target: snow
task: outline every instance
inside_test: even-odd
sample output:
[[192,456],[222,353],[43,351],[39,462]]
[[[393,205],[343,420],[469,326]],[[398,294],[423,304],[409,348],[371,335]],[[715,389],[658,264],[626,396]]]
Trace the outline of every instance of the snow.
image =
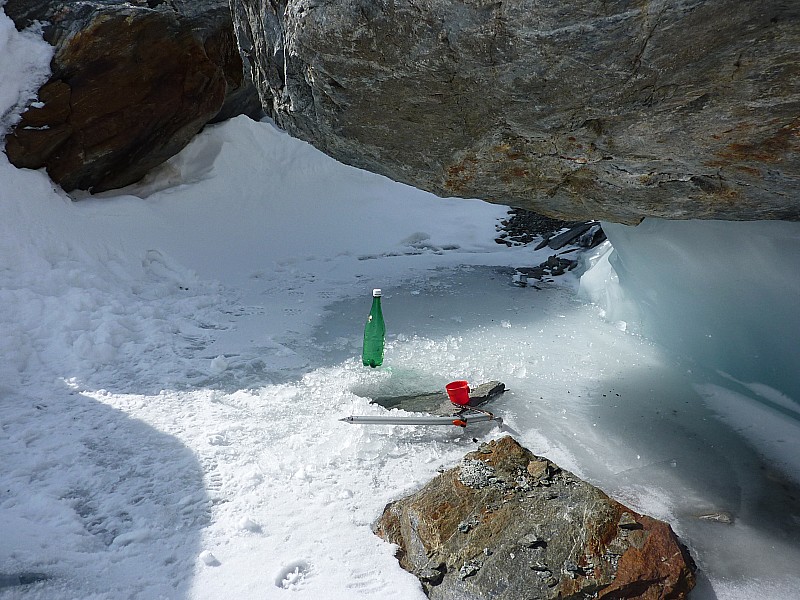
[[53,53],[53,48],[42,40],[40,31],[34,28],[21,32],[17,32],[11,19],[7,17],[2,9],[5,0],[0,2],[0,71],[3,75],[3,82],[0,88],[0,133],[19,120],[19,112],[29,100],[35,98],[37,90],[50,74],[49,61]]
[[[138,185],[75,202],[51,183],[45,173],[14,168],[0,155],[0,451],[0,598],[171,598],[424,599],[417,580],[398,566],[393,548],[372,534],[370,526],[387,503],[421,487],[442,468],[452,467],[480,442],[511,432],[527,447],[592,482],[636,509],[671,522],[701,567],[694,597],[702,599],[789,598],[798,590],[800,514],[796,442],[798,434],[796,375],[714,363],[706,352],[682,356],[651,325],[629,251],[644,249],[623,230],[608,229],[626,269],[604,249],[583,258],[594,267],[579,281],[575,272],[535,288],[512,285],[513,267],[537,265],[549,253],[495,244],[495,226],[508,209],[473,200],[442,199],[335,162],[270,125],[241,117],[206,129],[188,148]],[[338,420],[351,414],[386,414],[370,397],[436,391],[455,379],[504,381],[510,390],[492,404],[508,430],[482,423],[470,428],[349,425]],[[33,35],[16,33],[0,13],[0,77],[3,81],[3,128],[46,70],[49,54]],[[374,286],[382,288],[388,340],[384,367],[372,370],[360,365],[361,337]],[[759,280],[773,315],[791,315],[797,270],[771,261],[771,277]],[[714,289],[751,247],[730,243],[691,274]],[[691,224],[693,235],[710,235],[706,249],[729,238],[726,232]],[[796,320],[767,332],[784,351]],[[697,518],[721,510],[734,516],[730,525]],[[685,313],[686,331],[710,316],[707,312]],[[37,583],[13,586],[19,574],[48,577]],[[666,232],[659,240],[687,242],[682,232]],[[671,275],[658,267],[647,287]],[[740,320],[721,319],[732,337]]]

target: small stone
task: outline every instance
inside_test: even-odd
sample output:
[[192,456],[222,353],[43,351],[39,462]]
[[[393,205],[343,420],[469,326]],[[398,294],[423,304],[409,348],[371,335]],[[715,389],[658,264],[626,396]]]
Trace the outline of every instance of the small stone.
[[632,514],[626,512],[622,514],[618,523],[618,528],[625,530],[631,530],[642,529],[642,525],[636,521]]
[[618,567],[619,560],[621,557],[621,555],[612,553],[607,553],[602,556],[611,566],[614,571],[616,571]]
[[574,579],[577,576],[583,576],[587,573],[583,568],[579,566],[575,563],[571,561],[567,561],[564,565],[563,570],[568,576]]
[[543,548],[547,546],[547,541],[538,533],[533,532],[526,535],[520,540],[520,544],[524,547],[529,548]]
[[718,511],[720,512],[715,512],[698,515],[698,519],[709,521],[721,523],[726,524],[733,524],[734,519],[731,513],[724,511]]
[[445,563],[441,563],[435,567],[427,567],[416,574],[419,580],[432,586],[436,586],[441,584],[447,571]]
[[576,572],[580,569],[579,568],[574,562],[568,561],[564,563],[564,570],[568,572]]
[[547,469],[548,461],[544,460],[533,460],[528,463],[527,470],[530,475],[535,478],[539,478],[545,476]]
[[526,491],[530,489],[530,483],[525,477],[521,477],[516,480],[516,486],[518,490],[522,491]]
[[459,574],[462,580],[464,580],[478,573],[482,565],[476,561],[470,561],[461,566]]
[[457,525],[457,529],[462,533],[469,533],[476,524],[474,521],[463,521]]

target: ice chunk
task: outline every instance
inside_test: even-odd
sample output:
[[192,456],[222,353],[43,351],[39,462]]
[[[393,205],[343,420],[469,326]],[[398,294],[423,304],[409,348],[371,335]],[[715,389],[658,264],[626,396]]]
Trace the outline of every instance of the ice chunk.
[[795,373],[800,360],[800,314],[797,309],[800,296],[800,223],[777,221],[742,222],[647,219],[637,227],[614,224],[603,225],[614,250],[609,254],[596,253],[593,267],[581,279],[582,294],[603,307],[611,321],[626,321],[633,329],[708,368],[733,375],[739,380],[764,384],[796,400],[800,399],[800,380]]
[[211,372],[215,374],[220,374],[228,369],[229,364],[224,356],[221,355],[216,357],[211,361],[210,368]]

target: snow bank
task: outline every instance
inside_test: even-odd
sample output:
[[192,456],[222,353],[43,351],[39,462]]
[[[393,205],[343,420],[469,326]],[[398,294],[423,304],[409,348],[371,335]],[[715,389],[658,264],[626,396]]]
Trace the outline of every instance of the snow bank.
[[2,1],[0,5],[0,82],[0,139],[4,136],[9,127],[19,120],[19,113],[27,102],[36,97],[36,91],[50,74],[49,63],[54,49],[42,39],[40,31],[32,29],[20,33],[16,31],[14,24],[1,8],[6,2]]

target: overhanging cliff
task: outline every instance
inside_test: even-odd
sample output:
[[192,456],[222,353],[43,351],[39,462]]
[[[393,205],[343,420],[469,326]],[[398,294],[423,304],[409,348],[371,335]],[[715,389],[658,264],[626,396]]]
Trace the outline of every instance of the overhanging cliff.
[[567,219],[599,218],[632,225],[646,216],[738,220],[800,220],[800,5],[776,0],[743,3],[733,0],[634,1],[472,0],[231,0],[240,48],[251,63],[263,104],[279,125],[339,160],[445,196],[477,197]]

